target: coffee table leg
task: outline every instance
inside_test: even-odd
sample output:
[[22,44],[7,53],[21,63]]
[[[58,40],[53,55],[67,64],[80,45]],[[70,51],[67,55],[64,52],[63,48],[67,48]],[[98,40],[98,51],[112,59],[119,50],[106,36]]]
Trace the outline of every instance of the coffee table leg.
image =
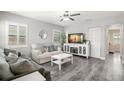
[[61,64],[59,64],[59,70],[61,70]]
[[53,66],[53,61],[52,63],[53,59],[51,57],[51,66]]

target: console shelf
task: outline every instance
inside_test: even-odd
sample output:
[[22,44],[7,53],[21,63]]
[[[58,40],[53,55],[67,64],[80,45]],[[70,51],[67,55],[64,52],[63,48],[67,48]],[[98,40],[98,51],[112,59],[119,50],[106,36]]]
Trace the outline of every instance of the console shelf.
[[88,58],[90,55],[90,43],[88,42],[85,44],[86,43],[82,44],[69,43],[65,43],[63,47],[65,53],[70,53],[71,54],[83,56]]

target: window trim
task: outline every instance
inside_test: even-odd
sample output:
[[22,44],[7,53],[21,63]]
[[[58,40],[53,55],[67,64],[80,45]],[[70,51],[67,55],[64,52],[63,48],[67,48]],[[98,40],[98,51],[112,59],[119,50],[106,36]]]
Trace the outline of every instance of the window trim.
[[[5,24],[5,31],[6,37],[5,38],[6,40],[5,41],[6,43],[5,44],[7,48],[14,48],[23,47],[27,47],[28,45],[28,25],[27,24],[23,24],[19,23],[11,22],[6,21]],[[17,45],[11,45],[7,44],[9,43],[9,25],[16,25],[17,27]],[[19,26],[23,26],[26,27],[26,42],[25,43],[27,44],[23,45],[19,45],[18,41],[19,43]]]

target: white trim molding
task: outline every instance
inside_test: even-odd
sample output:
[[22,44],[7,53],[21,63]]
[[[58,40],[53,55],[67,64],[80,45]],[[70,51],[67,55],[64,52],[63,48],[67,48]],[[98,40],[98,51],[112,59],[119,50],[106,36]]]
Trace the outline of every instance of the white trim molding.
[[100,57],[101,60],[105,60],[105,57]]

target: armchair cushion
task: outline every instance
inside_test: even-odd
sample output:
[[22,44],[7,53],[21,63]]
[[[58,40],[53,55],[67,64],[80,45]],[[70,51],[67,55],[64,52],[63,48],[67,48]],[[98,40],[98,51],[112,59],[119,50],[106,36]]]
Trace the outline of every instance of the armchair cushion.
[[48,52],[45,53],[40,55],[37,57],[41,59],[42,58],[52,57],[50,56],[52,55]]

